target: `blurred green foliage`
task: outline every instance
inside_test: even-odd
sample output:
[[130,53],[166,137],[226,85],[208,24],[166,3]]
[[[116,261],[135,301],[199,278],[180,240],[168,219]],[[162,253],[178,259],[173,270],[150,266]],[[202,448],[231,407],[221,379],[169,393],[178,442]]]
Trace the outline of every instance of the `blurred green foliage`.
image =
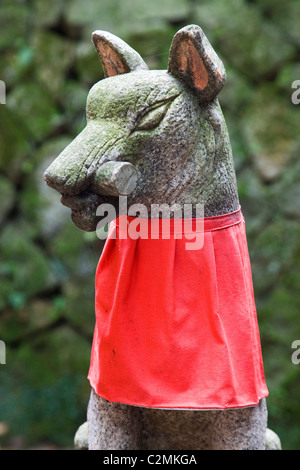
[[241,203],[245,215],[268,389],[269,427],[278,433],[284,449],[300,449],[300,404],[298,398],[300,382],[300,366],[291,362],[291,343],[300,337],[299,311],[300,211],[299,108],[291,103],[291,83],[300,77],[300,3],[296,0],[169,0],[109,0],[52,0],[2,0],[0,19],[1,80],[5,81],[7,89],[6,105],[0,106],[0,337],[7,344],[7,365],[0,365],[0,444],[4,447],[33,447],[41,444],[72,448],[75,431],[86,418],[89,387],[86,379],[94,324],[94,274],[103,244],[92,234],[84,234],[71,223],[68,210],[59,204],[59,195],[44,185],[42,172],[85,125],[85,101],[90,87],[104,75],[90,39],[92,30],[103,29],[122,37],[144,57],[150,68],[166,68],[172,35],[181,27],[194,22],[201,26],[223,60],[227,70],[227,82],[219,97],[228,125],[232,143]]

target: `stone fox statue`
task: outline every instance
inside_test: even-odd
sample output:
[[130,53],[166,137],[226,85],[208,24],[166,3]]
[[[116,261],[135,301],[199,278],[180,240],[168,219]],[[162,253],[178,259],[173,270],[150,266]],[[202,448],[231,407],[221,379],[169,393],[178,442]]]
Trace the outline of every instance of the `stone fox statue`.
[[[202,220],[203,247],[197,250],[185,250],[186,235],[173,231],[168,240],[159,235],[156,239],[122,236],[121,220],[126,219],[125,228],[139,218],[132,213],[120,214],[112,221],[96,273],[96,322],[88,378],[92,387],[88,409],[89,449],[264,449],[267,424],[266,398],[268,391],[265,383],[244,222],[239,204],[233,160],[227,128],[217,97],[225,82],[224,66],[199,26],[189,25],[176,32],[170,48],[168,70],[150,70],[140,55],[119,38],[105,31],[95,31],[92,37],[103,67],[105,78],[94,85],[87,96],[87,126],[46,170],[44,177],[47,184],[61,193],[61,202],[72,209],[71,218],[80,229],[95,232],[99,218],[97,208],[103,204],[112,204],[117,210],[120,196],[126,196],[128,208],[143,204],[150,213],[153,205],[190,206],[192,223],[198,221],[197,206],[205,207]],[[143,218],[147,230],[162,217]]]

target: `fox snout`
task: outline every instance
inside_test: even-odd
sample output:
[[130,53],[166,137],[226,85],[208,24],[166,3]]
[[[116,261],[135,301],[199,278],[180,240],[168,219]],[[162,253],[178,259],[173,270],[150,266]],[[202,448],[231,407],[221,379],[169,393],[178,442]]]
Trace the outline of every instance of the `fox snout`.
[[44,179],[47,184],[61,194],[61,203],[71,209],[71,220],[81,229],[87,231],[94,231],[98,220],[96,216],[96,211],[98,206],[103,203],[109,203],[116,206],[119,196],[126,196],[130,194],[135,190],[138,179],[138,171],[132,163],[125,161],[109,160],[109,155],[102,153],[92,139],[87,139],[85,134],[90,135],[90,129],[85,129],[53,162],[44,173]]
[[113,196],[128,195],[134,190],[137,182],[138,173],[133,164],[123,160],[122,155],[122,149],[117,148],[116,143],[124,134],[121,129],[103,122],[92,122],[87,124],[83,131],[70,143],[52,163],[44,173],[44,179],[48,185],[62,194],[69,196],[74,196],[88,190],[90,192],[100,195]]
[[77,195],[85,191],[87,183],[89,187],[95,194],[109,196],[126,196],[133,192],[136,186],[138,178],[138,173],[135,167],[130,162],[114,161],[108,161],[100,166],[100,167],[93,175],[93,182],[90,178],[83,181],[84,185],[79,187],[76,180],[73,185],[69,175],[66,177],[51,169],[52,164],[44,174],[44,179],[49,186],[55,189],[63,195]]
[[[61,203],[71,209],[71,217],[73,222],[81,229],[87,231],[94,231],[97,222],[96,213],[97,207],[103,203],[109,203],[116,205],[119,196],[126,196],[133,192],[136,186],[138,179],[138,172],[134,165],[128,162],[118,161],[107,161],[98,165],[84,166],[84,161],[87,161],[87,155],[79,159],[75,157],[74,148],[70,143],[70,154],[68,147],[57,158],[44,173],[44,178],[47,184],[61,194]],[[68,169],[68,161],[71,165],[82,160],[80,171],[76,166],[71,173]],[[84,173],[83,167],[88,172],[88,176]],[[73,178],[73,171],[75,171],[75,177]]]

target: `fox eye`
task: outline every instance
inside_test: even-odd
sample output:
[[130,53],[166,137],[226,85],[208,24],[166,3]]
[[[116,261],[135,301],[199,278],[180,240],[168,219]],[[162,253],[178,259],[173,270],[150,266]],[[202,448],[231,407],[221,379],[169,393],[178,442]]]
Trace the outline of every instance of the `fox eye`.
[[133,130],[134,131],[150,130],[156,128],[162,120],[166,113],[170,103],[170,101],[166,102],[160,103],[141,113]]

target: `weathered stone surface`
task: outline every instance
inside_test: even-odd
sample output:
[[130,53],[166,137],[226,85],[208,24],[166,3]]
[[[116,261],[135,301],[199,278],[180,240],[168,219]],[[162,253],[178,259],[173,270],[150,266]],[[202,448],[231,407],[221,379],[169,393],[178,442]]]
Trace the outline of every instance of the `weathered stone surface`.
[[267,429],[266,436],[266,450],[282,450],[281,447],[281,443],[279,438],[277,434],[273,431],[269,429]]
[[[225,67],[206,38],[202,30],[200,30],[194,25],[190,25],[177,32],[173,39],[170,51],[168,71],[173,75],[187,84],[197,95],[200,103],[208,103],[213,101],[219,93],[223,87],[226,79]],[[194,79],[198,76],[198,80]]]
[[267,419],[267,414],[265,400],[261,400],[260,405],[243,409],[200,411],[190,411],[158,410],[128,406],[118,403],[111,403],[96,395],[92,389],[88,410],[88,442],[89,450],[123,450],[127,449],[134,450],[144,449],[149,450],[193,450],[265,450],[265,438]]
[[[214,216],[236,211],[239,205],[233,161],[226,124],[216,97],[225,83],[225,71],[223,65],[200,28],[194,24],[180,30],[174,37],[170,51],[168,71],[149,71],[140,56],[125,43],[109,33],[96,31],[92,37],[104,68],[105,79],[92,86],[87,103],[87,126],[67,148],[59,155],[45,172],[44,177],[47,184],[62,194],[61,202],[72,209],[72,220],[81,230],[92,231],[96,229],[96,207],[108,197],[108,202],[116,203],[116,199],[110,198],[121,193],[114,179],[120,166],[131,164],[136,169],[138,176],[137,184],[129,195],[128,206],[137,203],[145,205],[150,213],[152,204],[191,204],[194,211],[198,203],[204,204],[205,216]],[[88,408],[89,450],[119,449],[249,449],[264,450],[267,421],[266,404],[264,398],[256,406],[240,409],[214,410],[207,412],[153,410],[109,402],[100,397],[92,390]]]
[[[62,42],[71,43],[72,62],[63,70],[64,81],[56,96],[50,98],[59,105],[59,125],[45,135],[43,144],[53,140],[53,131],[66,140],[53,154],[53,159],[85,126],[84,109],[89,88],[104,76],[90,39],[91,31],[101,27],[125,39],[139,53],[152,70],[167,68],[170,39],[180,26],[192,22],[200,23],[226,65],[227,78],[226,85],[219,95],[220,103],[225,114],[233,149],[235,167],[238,174],[239,196],[245,217],[250,255],[255,247],[255,289],[262,337],[265,367],[270,393],[268,401],[269,415],[281,438],[283,448],[299,449],[299,366],[292,364],[290,357],[290,338],[300,338],[299,320],[300,246],[293,243],[293,255],[286,264],[286,249],[275,249],[275,262],[280,265],[278,273],[269,284],[263,277],[272,256],[269,237],[259,236],[277,215],[277,222],[290,229],[289,220],[299,221],[299,179],[298,154],[281,165],[276,178],[268,182],[263,180],[250,154],[244,130],[258,116],[265,116],[265,132],[271,134],[276,151],[276,141],[285,134],[288,127],[273,133],[274,118],[255,96],[260,88],[269,89],[268,100],[294,118],[289,138],[295,141],[299,138],[298,116],[299,108],[291,103],[291,83],[300,77],[298,53],[293,56],[287,55],[289,47],[299,49],[299,0],[262,0],[255,2],[240,2],[171,0],[146,4],[140,1],[97,2],[93,0],[65,2],[54,0],[49,3],[38,0],[31,2],[15,2],[1,0],[1,78],[7,85],[7,106],[0,106],[0,166],[2,178],[7,178],[15,202],[1,225],[1,231],[17,217],[16,230],[30,238],[46,255],[49,269],[54,270],[59,286],[45,295],[42,281],[43,301],[38,292],[29,300],[13,286],[14,280],[13,269],[18,269],[19,259],[1,260],[0,274],[1,338],[7,339],[27,331],[27,321],[33,327],[61,314],[78,325],[91,331],[94,325],[93,300],[93,283],[95,268],[101,249],[93,246],[96,234],[81,232],[70,224],[67,208],[59,205],[59,195],[49,189],[49,197],[37,187],[29,175],[42,163],[34,157],[42,142],[31,133],[27,114],[9,108],[11,91],[26,83],[40,84],[41,75],[34,54],[41,58],[43,52],[37,49],[46,36],[62,50]],[[6,436],[1,437],[1,446],[13,446],[13,436],[22,434],[33,444],[45,439],[60,446],[72,447],[74,426],[84,418],[89,391],[80,392],[85,372],[80,364],[73,374],[83,374],[79,380],[69,376],[68,389],[62,384],[69,366],[67,354],[52,374],[53,383],[48,380],[51,367],[44,368],[54,351],[43,347],[48,338],[44,335],[38,349],[31,343],[21,341],[18,349],[9,349],[9,368],[0,370],[3,375],[0,385],[1,398],[0,412],[12,431]],[[55,206],[60,225],[52,235],[40,237],[42,213]],[[55,57],[52,46],[44,44],[51,53],[44,54],[43,62],[47,68],[47,57],[53,72],[61,67],[59,54]],[[263,63],[258,61],[256,32],[247,25],[255,22],[264,36],[265,47],[259,53]],[[37,385],[45,382],[49,384],[46,395],[49,406],[46,410]],[[68,348],[62,335],[55,345],[55,349]],[[269,33],[270,22],[276,31],[274,44]],[[78,342],[74,335],[78,352],[86,347],[86,342]],[[53,409],[61,419],[53,421]],[[260,290],[261,278],[268,289]],[[72,400],[76,392],[81,393],[79,400]],[[31,380],[33,368],[37,377],[36,381]],[[12,307],[5,307],[9,295]],[[240,24],[241,17],[246,18],[246,23]],[[42,119],[43,106],[37,118]],[[54,209],[50,217],[55,221]],[[276,52],[267,57],[271,49]],[[242,119],[245,111],[248,119]],[[247,13],[238,13],[245,8]],[[280,234],[279,243],[284,239]]]
[[[93,192],[93,182],[101,165],[110,160],[123,161],[126,154],[126,160],[135,165],[139,173],[139,178],[136,189],[129,195],[128,204],[143,203],[150,213],[152,203],[180,204],[189,203],[193,205],[194,213],[197,202],[204,204],[206,217],[235,211],[238,207],[238,201],[232,156],[225,121],[217,100],[211,101],[203,111],[198,101],[206,103],[208,96],[192,94],[185,86],[185,75],[179,80],[164,71],[137,71],[110,77],[110,79],[98,82],[90,91],[87,106],[87,126],[50,166],[45,173],[46,182],[67,197],[66,205],[72,208],[72,220],[85,230],[95,230],[97,222],[95,215],[96,207],[104,200],[101,194]],[[206,55],[206,47],[199,45],[208,43],[205,36],[199,34],[191,48],[192,54]],[[213,87],[213,76],[218,76],[219,61],[215,61],[215,65],[207,69],[209,90]],[[114,53],[113,60],[122,62],[123,57],[112,45]],[[160,128],[162,133],[155,131],[168,110],[168,118]],[[170,58],[169,69],[176,66],[174,53]],[[201,86],[195,81],[193,92]],[[216,94],[221,89],[216,84]],[[195,34],[197,26],[190,33]],[[212,64],[215,56],[211,53]],[[111,74],[115,75],[112,67]],[[177,45],[174,50],[176,55]]]
[[101,193],[105,195],[115,196],[119,196],[121,195],[126,196],[130,194],[135,188],[137,183],[138,177],[138,173],[134,166],[127,162],[107,162],[101,166],[96,175],[95,190],[96,192]]
[[97,30],[92,35],[92,39],[99,56],[101,62],[105,77],[117,75],[140,70],[148,70],[148,67],[139,54],[130,47],[122,40],[113,35],[108,32],[104,32]]
[[[78,429],[75,435],[74,440],[74,446],[76,450],[88,450],[88,422],[84,422]],[[266,443],[265,450],[281,450],[281,444],[280,440],[278,436],[275,432],[268,428],[267,427],[266,434]]]
[[75,435],[74,440],[74,446],[76,450],[88,450],[88,422],[84,422],[78,429]]

